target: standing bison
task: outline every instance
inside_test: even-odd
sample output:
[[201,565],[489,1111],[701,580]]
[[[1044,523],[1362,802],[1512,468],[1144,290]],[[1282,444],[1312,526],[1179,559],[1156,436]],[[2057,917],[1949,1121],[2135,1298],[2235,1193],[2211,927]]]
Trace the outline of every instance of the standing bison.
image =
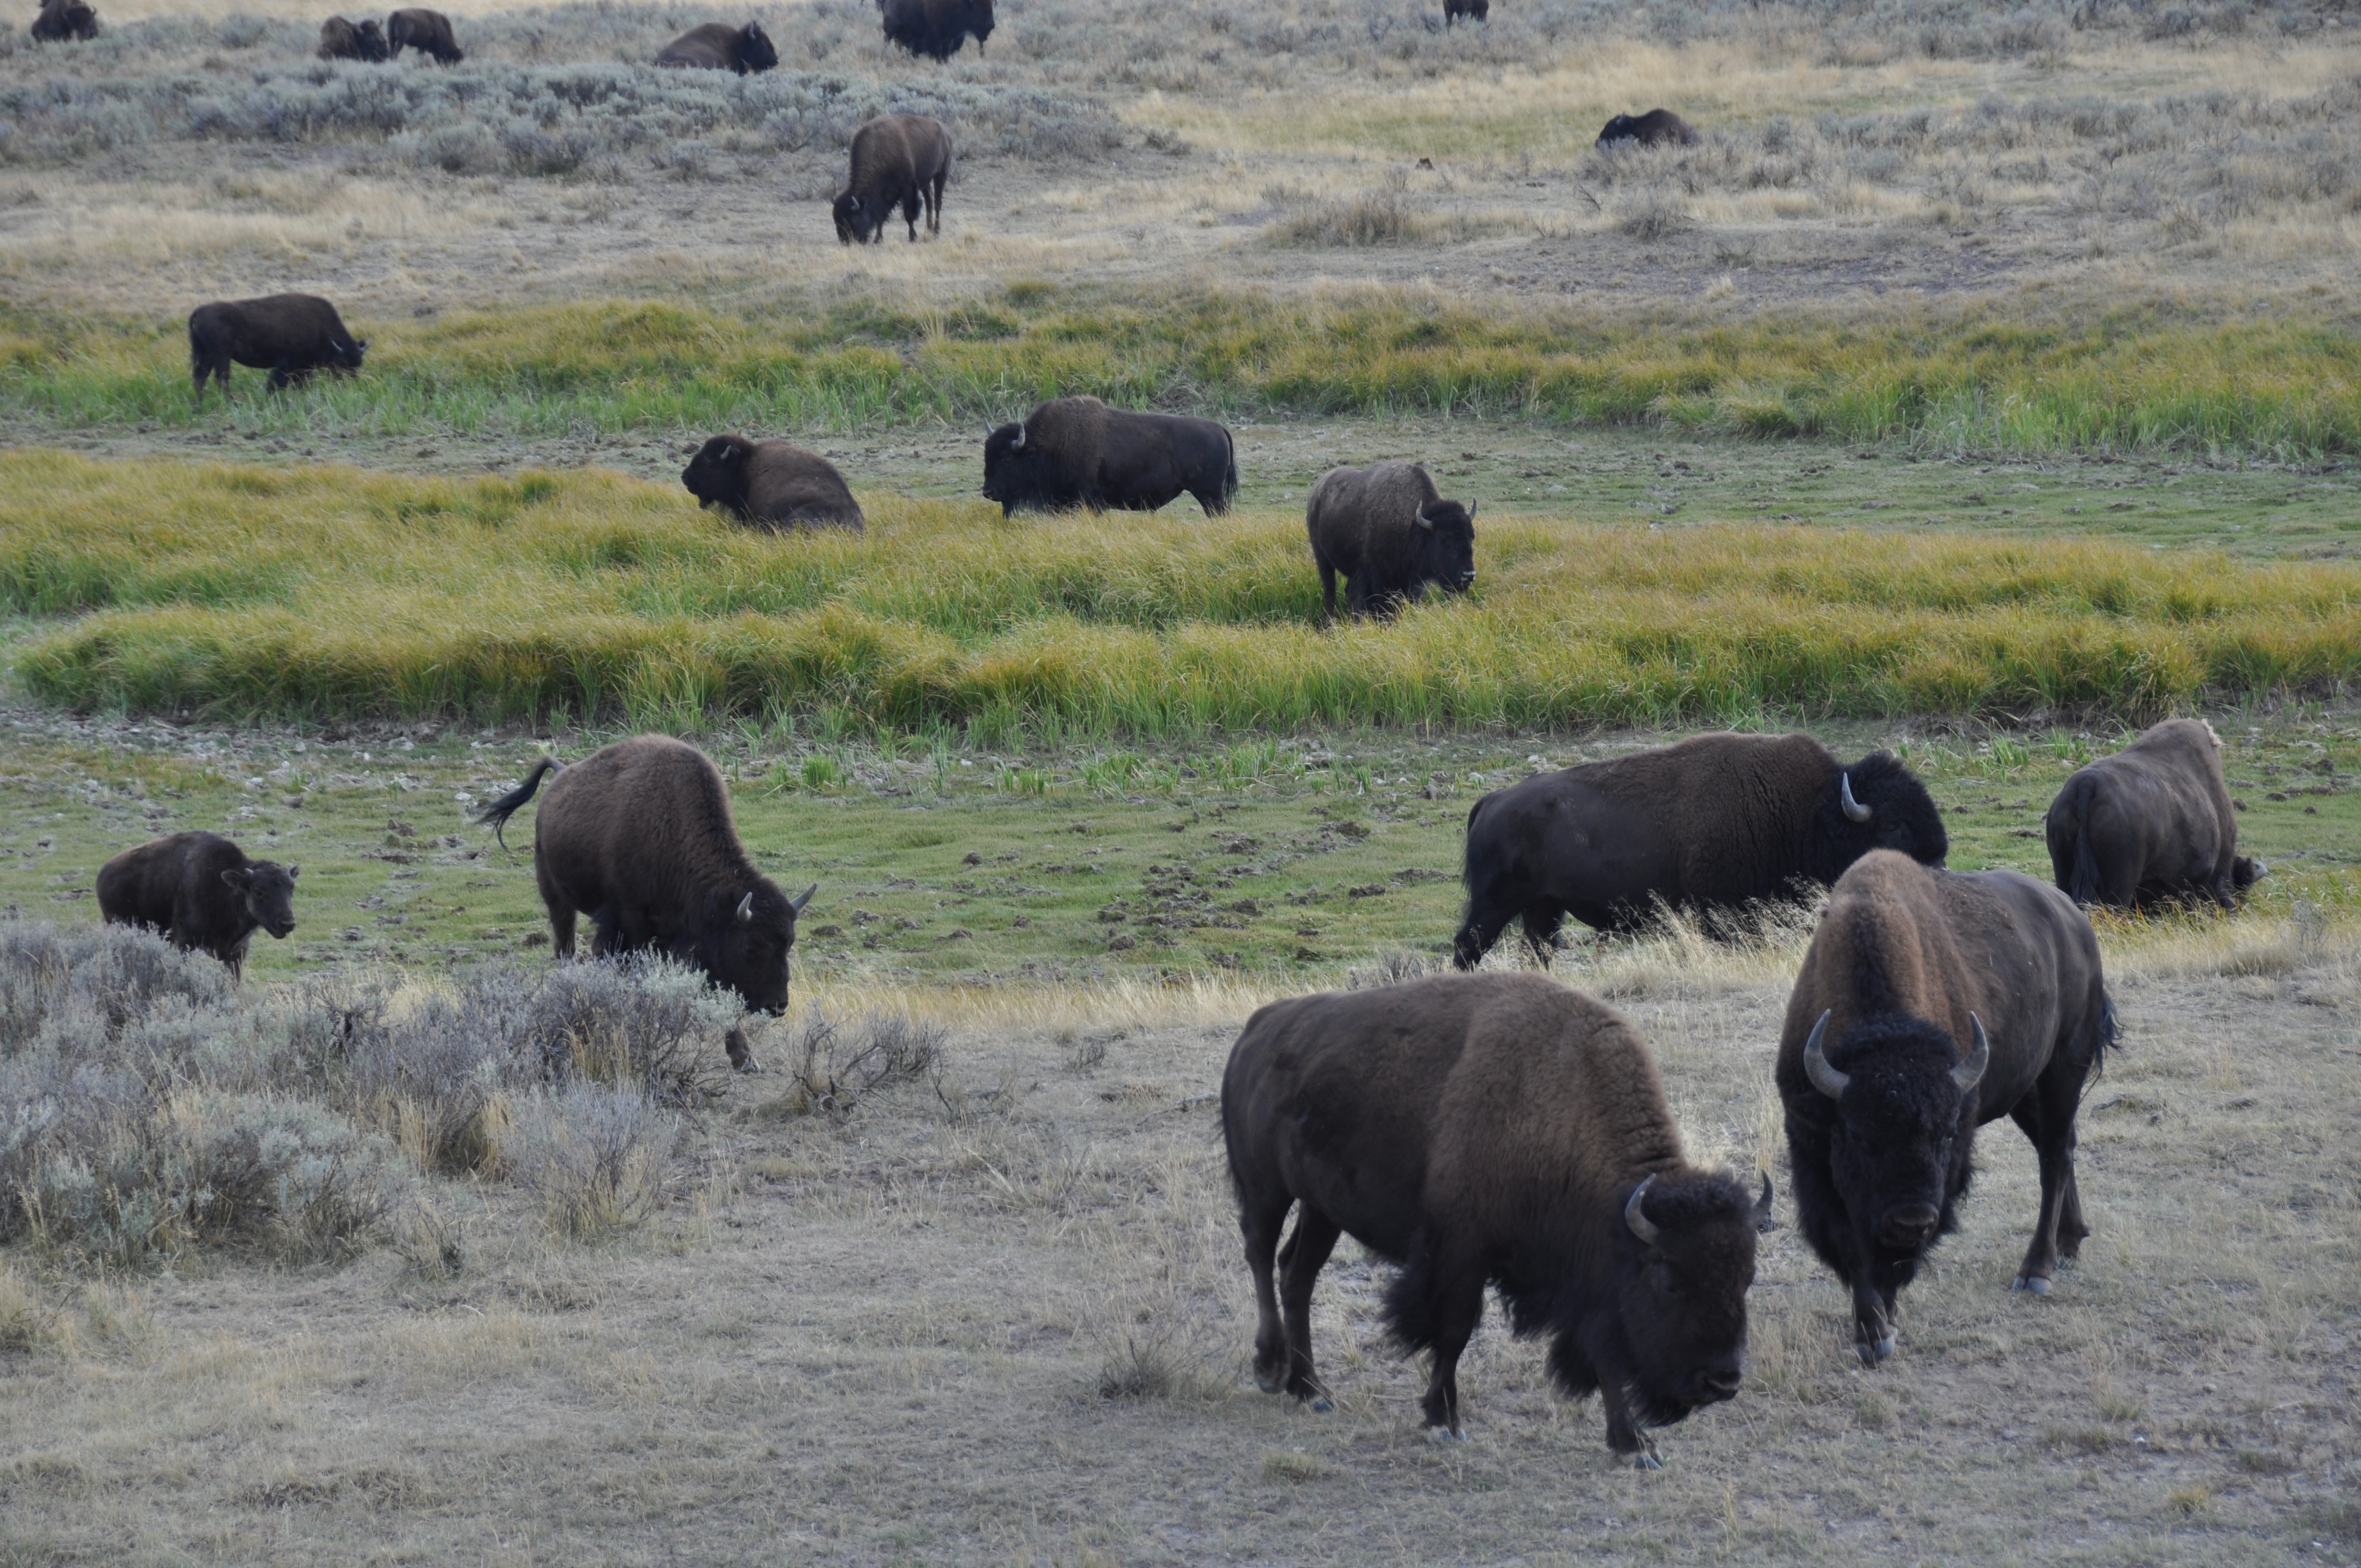
[[378,21],[373,18],[364,19],[357,24],[340,16],[331,17],[322,24],[317,57],[324,60],[349,60],[368,62],[384,62],[390,58],[388,44]]
[[1447,27],[1462,18],[1478,21],[1488,20],[1489,0],[1444,0],[1444,17]]
[[1422,598],[1427,584],[1439,583],[1454,594],[1466,592],[1475,580],[1473,519],[1476,506],[1444,499],[1422,465],[1391,462],[1358,468],[1338,466],[1314,483],[1307,502],[1307,529],[1323,591],[1324,620],[1334,620],[1336,606],[1335,580],[1340,572],[1347,580],[1347,605],[1355,618],[1372,613],[1389,618],[1407,601]]
[[390,55],[397,58],[405,46],[431,57],[439,64],[449,66],[461,62],[465,57],[456,41],[450,20],[442,12],[422,8],[408,8],[392,11],[385,26]]
[[1600,929],[1632,930],[1651,919],[1656,905],[1707,913],[1741,912],[1751,904],[1793,897],[1800,883],[1831,884],[1860,857],[1874,849],[1894,849],[1927,864],[1940,864],[1948,853],[1948,837],[1932,796],[1897,757],[1881,751],[1848,767],[1812,737],[1711,734],[1607,762],[1537,775],[1482,797],[1469,813],[1463,868],[1469,903],[1455,944],[1455,962],[1463,970],[1475,967],[1512,918],[1521,918],[1528,944],[1543,961],[1565,915]]
[[739,29],[719,23],[703,25],[679,37],[658,53],[653,63],[660,67],[697,69],[730,70],[741,76],[768,71],[779,63],[775,49],[757,23],[751,21]]
[[942,192],[952,160],[952,144],[947,128],[933,117],[895,114],[870,120],[859,128],[851,145],[849,182],[846,191],[835,199],[832,209],[837,235],[842,244],[882,242],[885,225],[898,205],[908,226],[908,239],[915,244],[922,203],[929,233],[939,236]]
[[[559,959],[573,956],[577,912],[588,914],[594,925],[594,957],[653,949],[698,968],[717,986],[733,991],[755,1012],[783,1014],[789,1000],[789,959],[798,916],[817,885],[790,899],[753,866],[736,833],[727,789],[718,769],[697,750],[668,736],[645,735],[611,744],[572,765],[542,759],[515,790],[485,806],[477,819],[499,827],[535,795],[544,773],[556,775],[536,814],[533,866]],[[757,1070],[742,1036],[733,1029],[726,1046],[733,1067]]]
[[[1422,1416],[1433,1436],[1464,1435],[1455,1365],[1481,1318],[1487,1284],[1498,1287],[1516,1335],[1551,1334],[1550,1371],[1569,1398],[1603,1394],[1610,1448],[1657,1468],[1646,1426],[1668,1424],[1738,1392],[1746,1343],[1745,1297],[1772,1198],[1767,1179],[1758,1201],[1734,1179],[1688,1166],[1649,1051],[1627,1020],[1599,1003],[1533,974],[1435,978],[1383,989],[1295,998],[1258,1009],[1234,1047],[1221,1089],[1224,1135],[1260,1316],[1253,1366],[1258,1386],[1331,1408],[1312,1356],[1309,1315],[1314,1280],[1342,1233],[1402,1269],[1385,1297],[1390,1332],[1406,1348],[1433,1353]],[[1298,1217],[1286,1246],[1277,1245],[1291,1205]]]
[[928,55],[939,62],[948,60],[971,35],[976,39],[980,56],[994,27],[994,0],[879,0],[884,38],[915,55]]
[[208,832],[188,832],[157,839],[115,855],[102,867],[96,882],[97,902],[105,923],[152,927],[181,950],[204,950],[240,976],[252,934],[258,928],[281,940],[294,929],[291,897],[300,867],[249,860],[238,845]]
[[1609,120],[1594,144],[1602,148],[1623,145],[1649,146],[1694,144],[1699,139],[1697,132],[1678,115],[1659,107],[1641,115],[1619,115]]
[[291,293],[244,301],[211,302],[193,310],[188,323],[194,390],[201,397],[210,376],[226,394],[232,364],[269,370],[269,389],[275,391],[304,381],[322,367],[346,376],[360,370],[368,343],[351,336],[332,303],[319,297]]
[[820,455],[779,439],[754,442],[735,433],[710,437],[684,470],[681,481],[704,508],[719,507],[736,521],[775,531],[836,527],[863,532],[864,515],[837,469]]
[[1076,396],[1042,402],[1019,424],[1005,424],[989,433],[984,444],[984,496],[1004,505],[1004,516],[1024,510],[1111,509],[1154,511],[1186,490],[1209,516],[1227,513],[1238,485],[1233,440],[1224,426],[1209,420],[1111,409],[1095,397]]
[[1894,1354],[1896,1297],[1938,1237],[1956,1229],[1955,1204],[1969,1186],[1975,1129],[2006,1113],[2032,1141],[2039,1164],[2042,1204],[2015,1288],[2047,1295],[2059,1257],[2073,1258],[2088,1233],[2074,1175],[2075,1117],[2086,1080],[2098,1070],[2116,1029],[2090,920],[2062,894],[2016,872],[1948,874],[1883,850],[1862,857],[1838,883],[1806,955],[1786,1013],[1773,1076],[1784,1105],[1800,1227],[1815,1252],[1853,1290],[1856,1349],[1871,1365]]
[[96,13],[84,0],[44,0],[30,28],[31,38],[38,42],[88,41],[96,38],[98,27]]
[[2229,909],[2267,868],[2236,852],[2237,823],[2224,779],[2218,735],[2202,719],[2171,719],[2152,727],[2124,751],[2089,764],[2070,776],[2047,812],[2046,834],[2055,883],[2079,904],[2129,909],[2201,897]]

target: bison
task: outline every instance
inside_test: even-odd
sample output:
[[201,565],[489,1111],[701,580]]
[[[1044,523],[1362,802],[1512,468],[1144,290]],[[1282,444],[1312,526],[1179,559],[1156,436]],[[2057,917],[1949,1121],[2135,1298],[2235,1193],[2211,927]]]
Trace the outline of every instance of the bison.
[[1488,20],[1489,0],[1444,0],[1444,17],[1447,27],[1463,17],[1478,21]]
[[751,21],[742,27],[733,28],[719,23],[703,25],[677,38],[656,55],[654,62],[658,67],[730,70],[741,75],[768,71],[779,63],[776,50],[759,24]]
[[682,473],[682,482],[704,508],[719,507],[737,521],[774,531],[830,527],[863,532],[866,520],[838,470],[823,457],[784,440],[752,441],[739,434],[710,437]]
[[1853,1291],[1856,1349],[1870,1365],[1894,1354],[1895,1299],[1938,1237],[1956,1229],[1955,1205],[1969,1187],[1975,1128],[2010,1114],[2035,1146],[2042,1188],[2039,1217],[2014,1287],[2047,1295],[2059,1257],[2073,1258],[2087,1234],[2073,1168],[2077,1105],[2116,1034],[2092,923],[2064,894],[2015,871],[1958,874],[1929,869],[1890,850],[1862,856],[1839,881],[1807,952],[1786,1013],[1773,1076],[1784,1105],[1800,1226],[1815,1252]]
[[929,233],[939,236],[942,192],[952,160],[952,143],[946,126],[929,116],[894,115],[871,119],[858,129],[850,148],[850,177],[846,191],[835,199],[832,209],[837,235],[842,244],[880,242],[895,206],[899,206],[908,226],[908,239],[915,244],[922,203]]
[[48,42],[74,40],[88,41],[96,38],[98,27],[96,13],[84,0],[44,0],[30,28],[30,35],[36,41]]
[[412,48],[445,66],[457,64],[466,57],[456,44],[450,21],[443,13],[424,8],[403,8],[391,13],[385,27],[390,56],[398,57],[404,47]]
[[[1342,1232],[1401,1269],[1385,1296],[1389,1331],[1405,1348],[1433,1353],[1422,1416],[1432,1436],[1463,1436],[1456,1363],[1481,1318],[1486,1285],[1497,1286],[1516,1335],[1551,1334],[1550,1371],[1569,1398],[1604,1394],[1609,1447],[1655,1469],[1654,1445],[1642,1431],[1734,1396],[1741,1383],[1757,1232],[1769,1224],[1770,1182],[1755,1200],[1737,1179],[1688,1166],[1650,1052],[1630,1023],[1606,1005],[1534,974],[1437,977],[1376,990],[1305,996],[1265,1005],[1252,1016],[1232,1051],[1220,1092],[1224,1135],[1260,1316],[1253,1366],[1258,1386],[1332,1408],[1311,1354],[1309,1310],[1315,1278]],[[1298,1218],[1285,1248],[1277,1245],[1291,1205]]]
[[1678,115],[1660,107],[1640,115],[1618,115],[1609,121],[1594,144],[1600,148],[1632,143],[1643,147],[1694,144],[1699,139],[1697,132]]
[[975,38],[980,56],[994,27],[994,0],[879,0],[884,38],[915,55],[927,55],[942,63],[958,51],[970,35]]
[[352,337],[332,303],[316,296],[291,293],[251,300],[207,303],[191,313],[189,327],[194,389],[201,398],[210,375],[226,394],[232,364],[269,370],[269,389],[275,391],[305,381],[319,368],[347,376],[361,368],[368,342]]
[[[727,788],[718,769],[697,750],[669,736],[645,735],[614,743],[569,766],[544,757],[517,788],[482,808],[477,819],[499,828],[535,795],[545,773],[556,774],[535,817],[534,869],[559,959],[573,956],[577,912],[588,913],[594,926],[593,956],[653,950],[699,969],[716,986],[735,992],[752,1011],[776,1016],[786,1011],[796,922],[818,884],[790,899],[753,866],[736,833]],[[759,1070],[741,1032],[733,1029],[726,1042],[730,1059],[741,1071]]]
[[2155,725],[2122,751],[2092,762],[2072,774],[2048,810],[2046,834],[2055,883],[2079,904],[2130,909],[2203,896],[2229,909],[2268,868],[2236,852],[2237,823],[2224,775],[2218,735],[2202,719],[2172,719]]
[[1239,483],[1231,433],[1215,421],[1111,409],[1095,397],[1075,396],[1042,402],[1021,422],[989,431],[984,444],[984,497],[1003,504],[1005,517],[1019,510],[1114,509],[1154,511],[1186,490],[1209,516],[1227,513]]
[[340,16],[331,17],[322,24],[317,57],[324,60],[349,60],[368,62],[383,62],[390,58],[388,43],[378,21],[370,18],[355,23]]
[[1598,929],[1630,930],[1646,924],[1657,905],[1709,914],[1739,913],[1751,904],[1793,897],[1799,883],[1831,884],[1861,856],[1881,847],[1937,865],[1948,856],[1948,836],[1934,800],[1900,758],[1881,751],[1848,767],[1812,737],[1710,734],[1609,761],[1534,776],[1479,798],[1468,816],[1464,862],[1467,913],[1455,942],[1455,962],[1463,970],[1480,962],[1511,918],[1521,917],[1529,946],[1543,962],[1566,914]]
[[300,867],[249,860],[237,844],[210,832],[188,832],[156,839],[115,855],[102,867],[96,881],[96,898],[104,922],[154,927],[181,950],[205,950],[240,977],[251,936],[258,927],[281,940],[296,927],[291,902]]
[[1389,461],[1367,467],[1334,467],[1314,483],[1307,501],[1306,524],[1323,593],[1324,620],[1334,620],[1336,605],[1335,579],[1341,572],[1347,579],[1347,606],[1356,619],[1369,613],[1390,617],[1405,601],[1420,599],[1429,583],[1440,583],[1449,593],[1465,593],[1475,581],[1473,519],[1476,506],[1444,499],[1422,465]]

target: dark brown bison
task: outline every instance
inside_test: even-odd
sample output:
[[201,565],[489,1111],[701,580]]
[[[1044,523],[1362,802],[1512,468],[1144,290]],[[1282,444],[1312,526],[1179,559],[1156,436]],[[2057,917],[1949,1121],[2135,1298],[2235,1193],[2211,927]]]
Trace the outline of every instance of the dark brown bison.
[[153,927],[180,949],[206,951],[240,976],[253,931],[265,928],[274,939],[284,939],[295,927],[291,900],[300,868],[267,861],[253,861],[230,839],[207,832],[188,832],[159,839],[115,855],[102,867],[96,881],[96,898],[104,922]]
[[30,28],[30,35],[36,41],[51,42],[74,40],[86,41],[95,38],[98,28],[96,12],[84,0],[44,0]]
[[1488,19],[1489,0],[1444,0],[1444,17],[1447,27],[1462,18],[1482,21]]
[[837,234],[842,244],[881,242],[887,223],[898,205],[908,226],[908,239],[916,243],[922,203],[929,233],[939,236],[942,192],[952,160],[951,137],[939,120],[916,115],[892,115],[873,119],[861,126],[851,145],[849,182],[846,191],[835,199],[832,209]]
[[1334,467],[1314,483],[1307,501],[1306,526],[1323,588],[1325,620],[1334,620],[1336,606],[1335,579],[1340,573],[1347,579],[1346,604],[1354,616],[1392,616],[1407,601],[1421,599],[1428,584],[1440,583],[1449,593],[1465,593],[1475,581],[1473,519],[1476,506],[1444,499],[1422,465],[1390,461],[1366,467]]
[[433,58],[437,63],[447,66],[458,63],[466,58],[456,44],[450,20],[441,12],[422,8],[407,8],[392,11],[386,23],[386,35],[390,57],[397,57],[405,46]]
[[778,64],[778,56],[769,38],[757,23],[751,21],[739,29],[719,23],[699,26],[675,39],[657,54],[653,63],[659,67],[728,70],[741,75],[768,71]]
[[1699,139],[1697,132],[1678,115],[1659,107],[1641,115],[1619,115],[1609,121],[1595,143],[1599,148],[1631,143],[1642,147],[1694,144]]
[[1154,511],[1186,490],[1209,516],[1227,513],[1238,484],[1233,440],[1224,426],[1209,420],[1111,409],[1095,397],[1076,395],[1038,404],[1022,424],[1007,424],[987,433],[983,494],[1003,505],[1005,516],[1021,510],[1106,509]]
[[911,53],[947,61],[971,35],[976,39],[980,56],[994,27],[994,0],[879,0],[884,38]]
[[342,16],[333,16],[322,24],[317,56],[324,60],[348,60],[380,63],[390,58],[388,44],[378,21],[372,18],[364,19],[357,24]]
[[360,370],[368,343],[351,336],[332,303],[315,296],[290,293],[238,302],[219,302],[197,307],[188,321],[195,392],[201,396],[210,375],[226,393],[232,364],[270,370],[269,390],[304,382],[322,367],[345,376]]
[[1955,875],[1884,850],[1859,860],[1836,884],[1789,1001],[1774,1074],[1784,1108],[1800,1227],[1816,1252],[1853,1290],[1856,1347],[1870,1365],[1894,1354],[1895,1299],[1938,1238],[1956,1228],[1955,1204],[1970,1185],[1974,1129],[2005,1113],[2015,1119],[2037,1153],[2042,1193],[2040,1212],[2015,1287],[2047,1295],[2059,1257],[2074,1257],[2088,1233],[2074,1175],[2075,1116],[2086,1080],[2097,1071],[2116,1031],[2091,921],[2063,894],[2014,871]]
[[2124,751],[2084,766],[2070,777],[2048,810],[2046,834],[2055,883],[2078,902],[2126,909],[2205,897],[2228,909],[2268,868],[2236,852],[2237,823],[2224,779],[2218,735],[2202,719],[2171,719],[2153,726]]
[[[534,868],[559,959],[573,956],[577,912],[588,913],[594,926],[593,956],[656,950],[698,969],[717,986],[735,992],[752,1011],[783,1014],[789,1001],[789,960],[798,916],[818,884],[789,899],[752,865],[736,832],[727,788],[717,768],[697,750],[668,736],[644,735],[607,746],[573,765],[543,758],[516,789],[482,808],[477,820],[500,827],[535,795],[544,773],[556,775],[535,816]],[[742,1070],[757,1070],[741,1034],[733,1030],[727,1043],[730,1062]]]
[[784,440],[751,441],[739,434],[710,437],[682,473],[682,484],[707,508],[718,507],[739,521],[774,530],[838,527],[862,532],[866,525],[862,513],[838,470],[819,455]]
[[1648,923],[1656,905],[1709,914],[1742,912],[1751,904],[1793,898],[1801,884],[1828,885],[1873,848],[1894,849],[1935,865],[1949,854],[1940,814],[1924,786],[1897,757],[1881,751],[1848,767],[1812,737],[1710,734],[1614,760],[1534,776],[1481,797],[1468,815],[1464,863],[1468,905],[1454,948],[1458,968],[1474,968],[1512,918],[1521,918],[1525,938],[1543,962],[1565,915],[1600,929],[1632,929]]
[[[1221,1091],[1224,1135],[1260,1312],[1253,1368],[1259,1386],[1331,1408],[1312,1358],[1308,1314],[1314,1280],[1342,1232],[1402,1269],[1385,1298],[1390,1332],[1407,1348],[1434,1356],[1422,1414],[1433,1436],[1463,1434],[1455,1364],[1480,1320],[1487,1284],[1498,1287],[1516,1335],[1551,1334],[1550,1371],[1569,1398],[1604,1394],[1609,1446],[1654,1469],[1653,1445],[1642,1430],[1734,1396],[1741,1379],[1756,1233],[1769,1222],[1770,1183],[1756,1201],[1737,1179],[1688,1166],[1649,1051],[1628,1022],[1602,1003],[1532,974],[1434,978],[1389,988],[1295,998],[1258,1009],[1233,1048]],[[1277,1246],[1290,1206],[1299,1206],[1292,1237]]]

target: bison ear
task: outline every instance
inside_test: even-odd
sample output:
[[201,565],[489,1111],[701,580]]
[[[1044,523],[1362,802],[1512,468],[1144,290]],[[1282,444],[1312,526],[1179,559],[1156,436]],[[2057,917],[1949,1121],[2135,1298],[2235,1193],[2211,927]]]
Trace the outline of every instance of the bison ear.
[[789,906],[792,911],[799,915],[806,907],[817,891],[816,882],[789,901]]
[[753,894],[750,891],[743,897],[736,909],[735,917],[740,924],[752,924],[752,916]]
[[234,890],[244,891],[251,881],[251,871],[247,868],[227,868],[220,873],[222,883]]
[[291,862],[287,868],[287,873],[291,883],[294,882],[300,874],[300,866]]

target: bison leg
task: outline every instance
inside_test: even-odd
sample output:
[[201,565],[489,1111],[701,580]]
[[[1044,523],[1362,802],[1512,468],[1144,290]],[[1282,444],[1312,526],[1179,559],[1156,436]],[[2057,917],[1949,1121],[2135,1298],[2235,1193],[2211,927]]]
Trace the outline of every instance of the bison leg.
[[1893,1319],[1895,1294],[1874,1277],[1881,1271],[1867,1265],[1855,1272],[1851,1280],[1854,1301],[1856,1349],[1864,1364],[1872,1366],[1895,1354],[1895,1339]]
[[940,233],[940,210],[946,175],[938,172],[928,187],[928,224],[930,234],[939,237]]
[[1628,1400],[1626,1377],[1610,1374],[1600,1376],[1599,1385],[1608,1420],[1607,1438],[1610,1449],[1616,1453],[1631,1457],[1638,1469],[1662,1470],[1663,1464],[1653,1442],[1640,1424]]
[[1323,596],[1323,626],[1333,622],[1336,612],[1336,571],[1334,565],[1323,559],[1317,563]]
[[1306,1203],[1299,1207],[1296,1226],[1278,1255],[1288,1352],[1286,1391],[1311,1402],[1313,1410],[1326,1412],[1334,1407],[1317,1376],[1312,1357],[1309,1309],[1314,1283],[1341,1234],[1338,1225]]
[[1454,942],[1454,965],[1462,971],[1476,969],[1499,938],[1514,914],[1507,908],[1480,908],[1472,904]]
[[1538,903],[1527,906],[1521,916],[1523,936],[1533,959],[1544,970],[1548,968],[1565,915],[1564,908],[1553,904]]
[[1447,1266],[1438,1261],[1427,1270],[1427,1310],[1433,1362],[1429,1386],[1422,1402],[1422,1415],[1431,1437],[1454,1440],[1465,1438],[1456,1378],[1456,1365],[1481,1319],[1486,1278],[1481,1267],[1466,1259]]
[[1286,1384],[1289,1347],[1273,1279],[1274,1257],[1290,1201],[1283,1193],[1274,1212],[1269,1204],[1257,1207],[1246,1200],[1241,1201],[1240,1224],[1248,1264],[1254,1281],[1259,1314],[1253,1371],[1257,1387],[1265,1393],[1279,1393]]
[[2074,1256],[2088,1230],[2082,1222],[2073,1165],[2073,1153],[2077,1141],[2073,1117],[2081,1074],[2061,1094],[2059,1062],[2053,1060],[2052,1066],[2010,1114],[2033,1144],[2038,1160],[2042,1194],[2035,1230],[2025,1260],[2011,1288],[2048,1295],[2059,1256]]

